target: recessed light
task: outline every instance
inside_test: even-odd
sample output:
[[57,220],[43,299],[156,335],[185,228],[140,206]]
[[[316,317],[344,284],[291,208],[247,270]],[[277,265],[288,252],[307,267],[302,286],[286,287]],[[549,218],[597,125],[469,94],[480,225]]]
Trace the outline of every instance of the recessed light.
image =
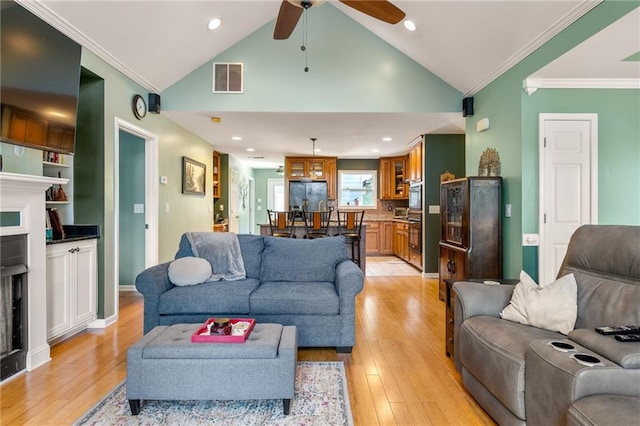
[[212,116],[214,117],[211,117],[211,121],[215,123],[220,123],[221,121],[221,117],[216,116]]
[[392,138],[390,137],[384,137],[383,136],[382,141],[387,142],[393,141],[392,140]]
[[256,150],[253,148],[246,148],[246,151],[250,152],[254,152]]
[[416,30],[416,26],[414,22],[410,20],[406,19],[403,23],[405,27],[408,31],[414,31]]
[[233,136],[231,139],[235,141],[241,141],[242,139],[242,137],[237,136]]
[[375,148],[370,151],[374,153],[380,152],[379,151],[379,149]]
[[315,147],[314,152],[321,152],[321,149],[320,148],[316,148]]
[[221,24],[221,20],[219,18],[216,18],[212,19],[208,22],[207,27],[210,30],[214,30],[218,28]]

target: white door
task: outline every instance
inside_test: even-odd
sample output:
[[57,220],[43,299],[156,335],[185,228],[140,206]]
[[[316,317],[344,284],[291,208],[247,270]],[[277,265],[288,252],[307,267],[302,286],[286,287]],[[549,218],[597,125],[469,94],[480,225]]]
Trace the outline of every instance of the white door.
[[597,114],[540,114],[539,120],[540,150],[540,215],[539,282],[543,285],[554,281],[564,258],[571,235],[580,226],[584,224],[597,223]]

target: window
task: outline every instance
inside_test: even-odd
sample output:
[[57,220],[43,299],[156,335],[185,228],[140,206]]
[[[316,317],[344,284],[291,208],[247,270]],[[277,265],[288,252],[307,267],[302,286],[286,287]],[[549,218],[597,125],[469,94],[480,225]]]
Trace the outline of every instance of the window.
[[340,170],[338,173],[338,208],[351,207],[377,208],[377,170]]

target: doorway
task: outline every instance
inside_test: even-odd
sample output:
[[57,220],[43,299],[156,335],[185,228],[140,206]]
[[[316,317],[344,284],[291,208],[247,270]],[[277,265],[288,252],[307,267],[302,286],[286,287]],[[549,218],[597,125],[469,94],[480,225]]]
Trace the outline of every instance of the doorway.
[[597,223],[598,195],[598,165],[597,114],[539,114],[539,121],[539,232],[540,236],[539,257],[539,282],[544,285],[555,280],[565,255],[571,235],[580,225]]
[[[144,217],[144,232],[140,234],[144,241],[144,260],[137,261],[138,269],[142,263],[145,269],[158,263],[158,146],[159,140],[158,136],[139,127],[116,117],[114,128],[114,240],[114,267],[115,315],[118,315],[118,302],[120,287],[120,278],[121,266],[119,254],[120,250],[121,230],[121,198],[123,202],[128,202],[128,196],[123,193],[121,197],[120,181],[132,178],[140,179],[140,176],[132,177],[130,172],[123,169],[132,165],[120,161],[120,151],[129,149],[132,143],[139,143],[143,145],[144,154],[140,153],[140,168],[144,170],[143,180],[144,194],[143,202],[136,201],[136,205],[122,206],[122,209],[140,212],[132,214]],[[134,289],[133,283],[122,288]],[[126,182],[122,182],[124,187],[129,188]],[[130,225],[123,222],[125,228]]]

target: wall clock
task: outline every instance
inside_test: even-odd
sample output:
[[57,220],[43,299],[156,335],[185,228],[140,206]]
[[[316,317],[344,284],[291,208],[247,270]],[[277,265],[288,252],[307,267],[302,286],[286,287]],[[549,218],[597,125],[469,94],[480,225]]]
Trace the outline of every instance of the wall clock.
[[137,94],[133,98],[132,104],[133,112],[135,117],[140,120],[146,116],[147,111],[147,107],[146,103],[144,99],[141,95]]

